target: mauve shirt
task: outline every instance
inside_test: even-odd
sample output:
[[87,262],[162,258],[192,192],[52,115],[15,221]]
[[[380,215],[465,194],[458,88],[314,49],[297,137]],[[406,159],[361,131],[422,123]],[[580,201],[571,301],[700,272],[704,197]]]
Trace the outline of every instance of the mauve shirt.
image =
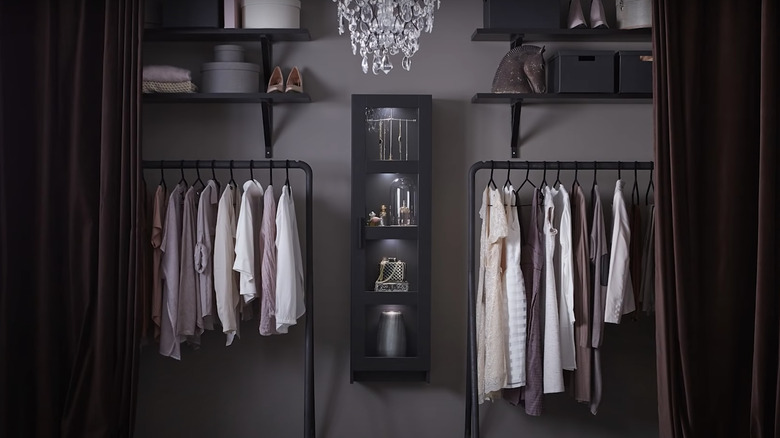
[[182,224],[182,215],[184,195],[186,187],[182,184],[177,184],[170,194],[163,233],[162,243],[160,247],[163,253],[161,262],[163,283],[162,300],[161,330],[159,351],[161,355],[180,360],[180,343],[177,333],[179,280],[180,258],[180,247]]
[[260,233],[262,253],[261,270],[261,282],[262,286],[261,299],[261,309],[259,333],[265,336],[277,334],[275,317],[276,307],[275,299],[276,289],[277,253],[276,244],[276,214],[277,208],[272,185],[268,185],[264,193],[264,207]]

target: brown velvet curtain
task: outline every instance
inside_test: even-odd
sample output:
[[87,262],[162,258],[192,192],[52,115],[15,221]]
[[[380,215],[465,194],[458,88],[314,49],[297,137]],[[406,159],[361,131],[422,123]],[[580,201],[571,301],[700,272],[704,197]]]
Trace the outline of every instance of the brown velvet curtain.
[[3,0],[0,4],[0,97],[0,248],[0,437],[131,437],[138,358],[137,275],[140,230],[136,228],[142,213],[140,185],[139,112],[140,41],[143,24],[140,0]]
[[657,295],[657,346],[660,435],[664,437],[780,437],[780,387],[778,357],[780,338],[780,162],[778,134],[779,75],[778,26],[780,15],[777,0],[654,0],[655,105],[657,189],[656,275]]

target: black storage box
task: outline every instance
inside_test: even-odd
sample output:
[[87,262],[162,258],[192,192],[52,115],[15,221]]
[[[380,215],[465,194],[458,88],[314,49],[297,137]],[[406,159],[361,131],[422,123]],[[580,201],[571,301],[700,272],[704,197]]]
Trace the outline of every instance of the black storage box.
[[560,51],[548,61],[548,92],[555,93],[614,93],[615,87],[615,76],[614,61],[615,55],[613,51]]
[[616,56],[618,69],[618,93],[651,93],[653,84],[652,81],[652,51],[618,51]]
[[168,28],[183,28],[190,27],[213,28],[220,28],[223,24],[223,4],[222,0],[162,0],[162,26]]
[[560,29],[561,23],[560,1],[556,0],[483,0],[484,5],[483,14],[483,28],[496,28],[515,29],[522,28],[545,29]]

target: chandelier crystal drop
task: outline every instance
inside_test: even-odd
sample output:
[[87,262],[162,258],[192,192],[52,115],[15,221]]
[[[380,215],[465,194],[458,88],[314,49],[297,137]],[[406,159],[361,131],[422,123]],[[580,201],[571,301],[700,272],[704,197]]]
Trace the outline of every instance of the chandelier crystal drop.
[[[359,53],[362,58],[361,66],[364,73],[368,73],[370,65],[372,73],[377,74],[381,71],[387,74],[394,68],[389,56],[403,54],[401,65],[407,72],[411,67],[411,58],[419,48],[419,38],[422,32],[432,32],[434,20],[434,10],[440,8],[440,0],[332,0],[338,4],[339,35],[345,32],[345,23],[350,32],[353,55]],[[369,55],[373,57],[369,63]]]

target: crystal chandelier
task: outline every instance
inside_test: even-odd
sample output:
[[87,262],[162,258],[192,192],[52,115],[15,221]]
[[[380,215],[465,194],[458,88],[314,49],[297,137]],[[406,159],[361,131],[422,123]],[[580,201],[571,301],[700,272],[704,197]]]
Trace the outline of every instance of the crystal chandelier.
[[407,72],[411,66],[411,58],[419,48],[418,39],[423,31],[431,32],[433,28],[434,10],[440,8],[440,0],[332,0],[338,3],[339,35],[344,33],[344,22],[346,22],[351,35],[351,42],[353,54],[359,53],[362,58],[362,71],[368,74],[369,66],[369,55],[373,55],[371,71],[376,75],[380,70],[386,74],[394,68],[389,56],[403,53],[402,66]]

